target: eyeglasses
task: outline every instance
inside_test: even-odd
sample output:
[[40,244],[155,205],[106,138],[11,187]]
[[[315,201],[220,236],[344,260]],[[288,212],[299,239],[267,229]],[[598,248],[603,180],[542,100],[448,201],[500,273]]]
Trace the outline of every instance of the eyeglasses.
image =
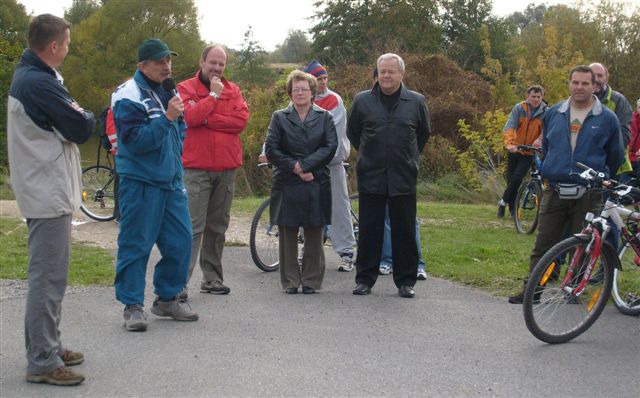
[[311,91],[310,89],[300,88],[293,88],[292,91],[294,93],[302,93]]

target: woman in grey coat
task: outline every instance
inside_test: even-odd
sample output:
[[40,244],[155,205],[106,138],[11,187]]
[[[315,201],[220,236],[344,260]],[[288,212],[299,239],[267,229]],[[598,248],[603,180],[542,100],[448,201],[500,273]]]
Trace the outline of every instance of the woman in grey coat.
[[[296,294],[301,285],[303,294],[311,294],[321,288],[325,269],[325,260],[322,241],[323,226],[329,224],[331,219],[331,198],[330,177],[327,165],[333,157],[337,148],[337,138],[335,126],[330,113],[314,105],[313,100],[317,90],[316,78],[309,74],[295,70],[288,76],[286,88],[291,101],[287,108],[274,112],[268,129],[265,150],[268,161],[274,165],[271,196],[270,221],[279,227],[279,255],[281,282],[286,294]],[[305,227],[304,257],[300,268],[297,258],[297,238],[299,227]]]

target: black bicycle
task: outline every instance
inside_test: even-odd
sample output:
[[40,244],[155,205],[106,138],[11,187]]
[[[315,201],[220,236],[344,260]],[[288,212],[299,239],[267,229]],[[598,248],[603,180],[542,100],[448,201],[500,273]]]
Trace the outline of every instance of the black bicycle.
[[[250,229],[249,243],[252,260],[258,268],[266,272],[272,272],[279,269],[279,241],[278,226],[271,224],[269,214],[270,198],[267,198],[260,204],[253,217]],[[359,231],[358,206],[358,194],[353,194],[349,196],[350,202],[350,211],[354,233],[357,242]],[[271,167],[270,164],[262,163],[257,167]],[[302,233],[298,238],[301,244],[304,240]],[[346,169],[349,164],[345,164]]]
[[542,177],[539,169],[541,162],[538,154],[541,153],[541,149],[537,147],[525,145],[521,145],[516,148],[521,151],[534,151],[534,159],[531,165],[529,178],[521,184],[518,190],[515,203],[515,209],[513,216],[516,229],[519,233],[532,234],[537,227],[538,221],[539,209],[542,198]]
[[[115,179],[114,164],[111,158],[109,151],[104,149],[99,142],[96,160],[96,164],[83,169],[82,172],[82,197],[81,210],[89,217],[98,221],[110,221],[116,218],[116,205],[117,187]],[[101,152],[103,149],[106,153],[105,157],[106,162],[101,164]]]

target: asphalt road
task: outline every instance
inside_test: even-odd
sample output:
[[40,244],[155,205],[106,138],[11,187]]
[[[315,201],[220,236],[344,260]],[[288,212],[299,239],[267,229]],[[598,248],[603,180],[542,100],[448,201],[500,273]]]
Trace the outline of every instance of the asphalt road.
[[[224,253],[226,282],[233,289],[228,297],[197,293],[200,272],[193,273],[191,301],[201,320],[194,323],[182,323],[150,316],[149,330],[143,334],[124,331],[121,305],[115,300],[112,288],[95,288],[66,295],[63,307],[62,338],[70,348],[85,352],[86,362],[77,367],[88,379],[78,387],[56,387],[26,383],[23,328],[24,297],[1,300],[0,391],[1,397],[227,397],[307,396],[474,397],[640,397],[640,318],[621,315],[610,306],[591,329],[570,343],[552,346],[538,341],[526,330],[520,306],[509,305],[506,300],[435,278],[417,284],[415,300],[399,298],[390,276],[381,276],[371,296],[352,296],[354,274],[336,273],[337,257],[327,248],[328,263],[324,291],[315,295],[286,295],[280,290],[278,273],[263,273],[252,265],[247,247],[228,247]],[[145,305],[149,308],[154,297],[149,287]],[[154,251],[153,264],[158,258]]]

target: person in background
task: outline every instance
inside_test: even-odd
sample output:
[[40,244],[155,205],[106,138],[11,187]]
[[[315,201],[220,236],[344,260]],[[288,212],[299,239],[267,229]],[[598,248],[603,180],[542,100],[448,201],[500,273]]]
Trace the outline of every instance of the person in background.
[[[331,222],[331,183],[328,165],[334,157],[338,144],[335,124],[330,113],[312,103],[317,91],[317,82],[315,77],[307,73],[297,70],[290,73],[287,79],[286,88],[291,101],[288,107],[274,112],[268,130],[265,147],[267,160],[273,164],[270,216],[271,224],[278,225],[279,237],[279,267],[282,286],[286,294],[296,294],[302,285],[302,294],[313,294],[322,287],[325,270],[325,259],[322,239],[323,227]],[[304,253],[301,267],[298,263],[297,236],[300,227],[305,228]]]
[[137,70],[132,78],[120,86],[112,95],[112,107],[118,138],[117,165],[120,178],[120,217],[115,284],[116,298],[125,305],[124,312],[125,328],[129,331],[146,331],[148,325],[147,316],[144,310],[144,297],[147,263],[154,244],[158,247],[162,257],[155,267],[153,278],[154,291],[157,296],[151,308],[152,314],[180,321],[198,321],[198,314],[192,311],[189,305],[178,297],[186,282],[191,251],[192,234],[181,159],[185,125],[182,117],[184,106],[180,96],[164,88],[162,83],[171,77],[172,56],[177,56],[163,41],[154,38],[145,40],[139,47]]
[[86,142],[91,136],[96,122],[93,114],[81,108],[63,85],[62,76],[54,69],[61,66],[69,50],[71,25],[64,19],[48,14],[43,14],[31,18],[28,30],[28,47],[23,53],[13,76],[7,104],[7,128],[8,150],[11,184],[19,208],[26,221],[28,229],[28,287],[24,322],[27,365],[26,382],[67,386],[80,384],[85,377],[68,367],[84,362],[84,354],[70,350],[62,344],[60,330],[62,303],[68,281],[72,213],[80,208],[82,183],[79,151],[77,145]]
[[636,111],[633,112],[632,116],[632,120],[630,126],[631,136],[631,140],[629,146],[629,156],[632,164],[634,177],[640,178],[640,110],[640,99],[638,99],[636,103]]
[[[235,179],[236,169],[242,166],[242,145],[240,137],[249,119],[249,110],[238,86],[224,78],[224,73],[228,59],[225,51],[221,45],[211,45],[204,48],[200,60],[200,68],[194,77],[178,84],[178,90],[185,104],[185,119],[187,128],[182,159],[185,170],[185,182],[189,198],[189,208],[193,230],[192,250],[187,283],[191,276],[198,256],[203,279],[200,285],[200,291],[204,293],[221,294],[229,294],[230,288],[224,285],[222,258],[225,240],[225,234],[229,226],[231,206],[235,188]],[[184,300],[189,296],[186,285],[181,295]]]
[[[552,246],[560,241],[568,230],[570,234],[576,233],[581,229],[586,212],[596,213],[602,207],[602,192],[597,190],[587,190],[585,181],[578,176],[580,170],[575,165],[579,162],[605,174],[607,178],[613,177],[625,159],[625,151],[620,131],[620,125],[615,114],[601,103],[593,93],[596,80],[594,72],[587,65],[581,65],[572,69],[569,75],[569,85],[570,97],[547,110],[543,119],[542,151],[543,159],[540,170],[543,178],[548,182],[544,187],[539,213],[538,235],[530,257],[529,272]],[[522,291],[508,298],[509,303],[522,305],[524,286]]]
[[347,134],[353,146],[358,150],[357,175],[359,194],[360,227],[356,265],[356,286],[352,293],[356,295],[368,295],[377,279],[383,242],[385,205],[389,210],[394,269],[393,278],[400,297],[411,298],[415,296],[414,286],[417,278],[418,252],[415,237],[417,178],[419,169],[419,155],[426,144],[431,130],[425,96],[407,89],[402,82],[405,70],[405,64],[402,58],[396,54],[388,53],[380,56],[377,61],[379,77],[372,89],[358,93],[353,101],[347,122]]
[[316,77],[318,85],[318,90],[313,103],[331,113],[336,129],[338,140],[338,149],[328,166],[331,178],[331,193],[332,197],[331,218],[331,224],[329,228],[329,235],[334,250],[340,258],[340,263],[337,271],[348,272],[353,270],[353,258],[355,243],[355,239],[350,211],[350,204],[347,183],[346,171],[343,165],[350,155],[350,143],[346,135],[346,110],[341,97],[336,93],[328,88],[328,73],[325,67],[316,60],[312,60],[303,71]]
[[497,216],[502,219],[505,215],[505,207],[508,207],[511,216],[513,216],[515,199],[522,180],[530,168],[534,154],[530,151],[521,151],[517,150],[518,145],[540,146],[541,142],[540,137],[542,126],[542,118],[548,105],[543,101],[544,95],[544,88],[539,85],[533,85],[526,89],[526,99],[514,106],[503,130],[505,146],[508,152],[507,173],[507,186],[499,203]]

